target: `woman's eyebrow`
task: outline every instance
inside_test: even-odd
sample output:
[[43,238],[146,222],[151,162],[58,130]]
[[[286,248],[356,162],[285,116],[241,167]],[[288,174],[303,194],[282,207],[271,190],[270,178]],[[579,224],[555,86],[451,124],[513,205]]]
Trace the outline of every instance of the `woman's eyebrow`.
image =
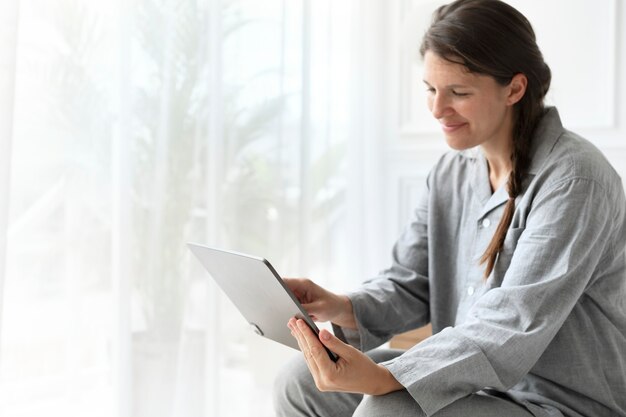
[[[453,84],[445,86],[445,88],[451,89],[462,88],[470,88],[472,87],[468,85],[458,84]],[[422,81],[429,87],[432,87],[432,85],[425,80]]]

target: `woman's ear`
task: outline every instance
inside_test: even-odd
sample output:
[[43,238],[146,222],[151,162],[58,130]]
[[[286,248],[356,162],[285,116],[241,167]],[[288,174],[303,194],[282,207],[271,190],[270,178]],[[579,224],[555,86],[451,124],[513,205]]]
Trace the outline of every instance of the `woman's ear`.
[[508,86],[508,90],[507,105],[513,105],[520,101],[524,95],[526,91],[528,81],[526,76],[521,73],[517,73],[512,79]]

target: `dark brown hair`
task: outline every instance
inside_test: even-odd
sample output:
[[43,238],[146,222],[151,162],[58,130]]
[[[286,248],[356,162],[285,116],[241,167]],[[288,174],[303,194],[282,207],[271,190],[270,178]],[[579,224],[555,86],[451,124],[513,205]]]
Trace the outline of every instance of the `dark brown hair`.
[[500,85],[508,85],[516,74],[523,73],[528,81],[525,93],[521,100],[514,105],[513,150],[511,158],[513,168],[507,184],[507,189],[509,196],[503,215],[491,241],[480,260],[481,264],[486,263],[485,279],[492,273],[498,255],[502,249],[507,231],[511,223],[515,209],[515,199],[522,191],[524,177],[528,171],[530,142],[539,120],[544,112],[544,98],[549,88],[551,80],[551,71],[545,62],[536,42],[535,34],[529,21],[513,7],[499,0],[457,0],[436,10],[430,27],[424,36],[420,50],[422,58],[428,50],[448,61],[464,65],[470,72],[492,76]]

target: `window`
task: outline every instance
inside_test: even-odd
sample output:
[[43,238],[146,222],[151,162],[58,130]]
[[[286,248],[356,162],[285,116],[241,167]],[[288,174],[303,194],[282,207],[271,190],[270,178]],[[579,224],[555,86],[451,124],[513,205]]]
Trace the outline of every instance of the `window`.
[[354,211],[364,195],[354,145],[366,146],[366,141],[355,142],[354,21],[356,6],[352,2],[264,0],[205,0],[110,2],[78,0],[12,1],[1,52],[16,66],[3,68],[1,81],[12,87],[8,108],[12,123],[0,126],[10,177],[0,185],[9,214],[0,232],[6,239],[6,263],[0,283],[2,306],[0,334],[0,414],[8,416],[271,416],[271,380],[286,356],[296,353],[250,333],[247,324],[186,249],[185,242],[195,241],[265,256],[286,276],[310,276],[334,289],[347,284],[361,247],[349,236],[362,227],[362,214]]

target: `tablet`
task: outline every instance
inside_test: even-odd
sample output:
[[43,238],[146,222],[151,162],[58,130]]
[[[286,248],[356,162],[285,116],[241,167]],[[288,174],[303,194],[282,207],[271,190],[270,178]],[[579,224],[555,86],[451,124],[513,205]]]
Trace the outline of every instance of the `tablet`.
[[[192,243],[188,243],[189,248],[223,291],[247,320],[252,330],[259,335],[293,348],[300,349],[287,324],[290,318],[295,317],[304,320],[315,333],[319,335],[319,330],[311,318],[291,291],[268,261],[263,258]],[[331,359],[335,361],[339,358],[326,348]]]

